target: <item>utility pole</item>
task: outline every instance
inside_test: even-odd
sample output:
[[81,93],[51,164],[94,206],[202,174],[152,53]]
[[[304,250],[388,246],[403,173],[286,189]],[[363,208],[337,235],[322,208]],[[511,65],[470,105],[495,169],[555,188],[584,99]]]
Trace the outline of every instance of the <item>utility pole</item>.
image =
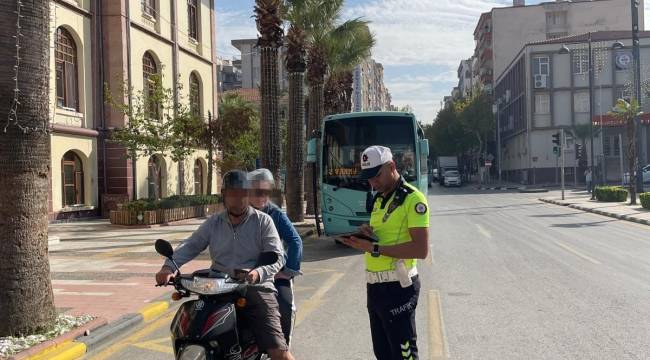
[[563,200],[565,200],[565,134],[564,129],[561,129],[561,143],[560,148],[562,160],[561,175],[562,199]]
[[[635,98],[637,101],[640,108],[642,105],[641,97],[640,62],[639,24],[639,12],[640,0],[631,0],[632,39],[633,43],[634,71]],[[639,115],[635,114],[634,124],[635,130],[636,152],[636,169],[630,169],[630,178],[636,171],[636,191],[637,195],[643,192],[642,165],[641,160],[644,159],[642,152],[641,135],[641,128]]]
[[[593,57],[592,50],[592,35],[589,31],[588,40],[588,50],[589,52],[588,56],[589,76],[589,108],[590,150],[590,164],[589,168],[591,172],[593,181],[595,177],[594,165],[594,133],[593,120],[594,114],[593,93],[594,71]],[[594,200],[595,198],[595,193],[593,190],[591,193],[591,199]]]
[[562,129],[561,132],[560,137],[561,135],[560,151],[562,155],[562,172],[561,170],[562,176],[562,200],[564,200],[564,147],[566,140],[564,137],[564,129]]

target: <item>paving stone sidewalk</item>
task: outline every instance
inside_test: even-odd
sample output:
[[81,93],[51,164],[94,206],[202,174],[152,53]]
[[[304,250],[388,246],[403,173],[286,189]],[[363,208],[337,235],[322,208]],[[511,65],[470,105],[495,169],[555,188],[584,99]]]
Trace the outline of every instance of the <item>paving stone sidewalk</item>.
[[562,201],[561,191],[557,190],[553,190],[543,197],[538,200],[545,202],[568,207],[610,217],[622,220],[630,221],[641,224],[650,225],[650,211],[642,208],[637,198],[637,205],[628,205],[630,201],[621,203],[617,202],[610,203],[606,202],[600,202],[590,199],[591,195],[587,191],[574,189],[572,190],[565,190],[565,199]]

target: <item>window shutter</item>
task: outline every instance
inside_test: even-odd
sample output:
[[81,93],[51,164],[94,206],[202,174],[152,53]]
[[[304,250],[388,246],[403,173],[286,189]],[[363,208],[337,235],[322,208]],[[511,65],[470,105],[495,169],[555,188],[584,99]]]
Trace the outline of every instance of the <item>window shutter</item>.
[[71,108],[78,110],[78,102],[77,83],[76,68],[74,64],[70,63],[65,63],[65,78],[66,96],[65,100],[66,104],[66,107]]

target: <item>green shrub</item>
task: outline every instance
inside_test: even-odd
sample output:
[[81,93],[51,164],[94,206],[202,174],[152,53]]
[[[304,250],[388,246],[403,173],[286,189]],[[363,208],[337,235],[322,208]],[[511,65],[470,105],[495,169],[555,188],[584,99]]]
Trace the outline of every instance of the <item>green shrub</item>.
[[641,203],[642,207],[646,209],[650,209],[650,192],[645,192],[647,193],[641,193],[640,196]]
[[169,209],[187,207],[214,204],[221,202],[221,197],[218,195],[175,195],[159,200],[141,199],[123,204],[123,209],[137,212],[161,209]]
[[597,200],[603,202],[623,202],[627,200],[628,195],[628,191],[622,187],[618,186],[599,186],[594,189],[594,194]]

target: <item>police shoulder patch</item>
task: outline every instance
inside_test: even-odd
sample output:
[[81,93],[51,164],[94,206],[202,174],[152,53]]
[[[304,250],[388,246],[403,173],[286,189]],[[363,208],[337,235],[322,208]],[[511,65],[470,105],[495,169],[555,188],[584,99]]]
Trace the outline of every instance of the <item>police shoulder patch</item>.
[[416,213],[421,214],[425,214],[427,210],[427,205],[421,202],[420,202],[415,205],[415,209]]

